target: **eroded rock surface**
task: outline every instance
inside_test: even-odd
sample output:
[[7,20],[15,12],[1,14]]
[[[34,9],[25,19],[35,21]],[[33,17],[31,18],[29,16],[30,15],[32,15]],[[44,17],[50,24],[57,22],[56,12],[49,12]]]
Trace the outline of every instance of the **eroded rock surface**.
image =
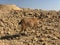
[[[5,9],[2,11],[3,13],[0,12],[0,45],[60,45],[60,11],[47,11],[35,9],[31,9],[27,8],[29,9],[22,8],[22,10],[13,10],[15,9],[11,10],[8,10],[9,13],[4,12],[5,10]],[[25,16],[25,18],[29,17],[33,17],[41,19],[39,21],[39,23],[35,29],[31,28],[26,28],[25,30],[23,29],[22,31],[21,26],[23,25],[19,24],[20,21],[21,23],[21,21]],[[28,20],[27,18],[26,22]]]

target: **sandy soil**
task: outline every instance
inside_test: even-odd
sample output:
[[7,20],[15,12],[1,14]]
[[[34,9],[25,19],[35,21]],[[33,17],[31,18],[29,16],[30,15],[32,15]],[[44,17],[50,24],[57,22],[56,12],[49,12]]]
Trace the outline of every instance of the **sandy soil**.
[[[41,10],[36,9],[32,9],[26,8],[28,9],[22,8],[22,10],[11,10],[7,12],[9,13],[4,12],[4,10],[1,12],[0,10],[0,45],[60,45],[60,11],[47,11],[43,10],[39,9]],[[29,17],[35,17],[40,19],[40,21],[36,28],[35,29],[28,27],[30,28],[27,28],[24,30],[21,29],[21,24],[19,24],[24,17],[26,18]]]

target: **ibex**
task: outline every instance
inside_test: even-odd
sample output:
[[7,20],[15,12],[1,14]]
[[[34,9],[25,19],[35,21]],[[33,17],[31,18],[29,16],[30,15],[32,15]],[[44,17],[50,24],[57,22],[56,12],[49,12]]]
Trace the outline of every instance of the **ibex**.
[[39,19],[37,18],[30,17],[26,18],[23,18],[20,23],[22,27],[22,30],[24,30],[28,27],[32,28],[36,28],[39,23]]

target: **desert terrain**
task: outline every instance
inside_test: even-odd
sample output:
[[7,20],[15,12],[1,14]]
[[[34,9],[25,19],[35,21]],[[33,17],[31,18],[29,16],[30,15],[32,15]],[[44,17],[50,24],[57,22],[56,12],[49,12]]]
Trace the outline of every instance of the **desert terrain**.
[[[60,45],[60,11],[51,10],[47,11],[48,10],[37,9],[25,8],[21,8],[15,5],[6,5],[0,4],[0,45]],[[28,19],[29,18],[38,18],[39,22],[37,25],[37,22],[35,26],[34,24],[36,23],[34,21],[38,22],[36,21],[38,20]],[[21,19],[25,19],[26,20],[22,22],[24,23],[19,23],[23,20]],[[31,22],[28,20],[33,20]],[[26,23],[27,21],[28,23],[29,24]],[[23,26],[21,25],[24,24]],[[27,27],[22,27],[25,26]],[[27,26],[28,25],[30,26]],[[32,27],[34,28],[31,28]],[[22,29],[23,28],[25,29]]]

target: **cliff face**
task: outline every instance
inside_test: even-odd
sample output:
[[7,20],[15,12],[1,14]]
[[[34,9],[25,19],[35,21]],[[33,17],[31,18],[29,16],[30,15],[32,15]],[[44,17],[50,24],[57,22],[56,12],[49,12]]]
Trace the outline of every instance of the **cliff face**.
[[[60,11],[48,11],[42,10],[40,9],[41,10],[35,9],[31,9],[27,8],[29,9],[25,8],[27,9],[23,8],[19,8],[15,6],[17,5],[2,5],[1,3],[0,8],[0,44],[3,45],[3,44],[8,45],[60,45]],[[39,19],[39,23],[35,29],[34,28],[26,27],[25,31],[23,28],[22,30],[22,26],[20,22],[21,22],[21,20],[26,18],[24,25],[25,23],[26,25],[24,26],[29,25],[32,24],[30,25],[34,24],[34,20],[31,19],[32,20],[31,23],[29,22],[28,21],[31,20],[27,18],[32,18],[30,17],[34,18],[34,17]],[[29,23],[29,24],[26,23],[27,21]],[[10,13],[7,13],[8,12]]]
[[23,10],[15,5],[8,5],[0,4],[0,9],[12,10],[12,9],[15,10]]
[[6,13],[12,10],[23,10],[15,5],[5,5],[7,4],[3,5],[5,4],[0,4],[0,12],[5,12]]

